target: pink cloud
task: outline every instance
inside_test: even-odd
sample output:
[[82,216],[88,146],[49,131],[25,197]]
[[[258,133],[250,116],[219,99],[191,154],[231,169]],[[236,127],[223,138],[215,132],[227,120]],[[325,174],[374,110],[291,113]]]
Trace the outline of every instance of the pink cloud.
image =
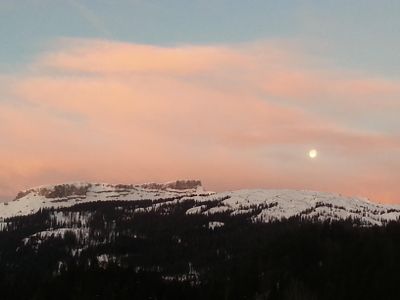
[[101,40],[65,39],[61,43],[65,48],[59,50],[43,56],[38,60],[37,64],[41,67],[64,71],[103,74],[122,74],[125,76],[130,73],[154,74],[159,73],[169,75],[187,75],[208,72],[216,70],[220,67],[239,62],[246,57],[241,57],[240,53],[227,47],[217,46],[198,46],[164,47],[116,42],[110,42]]
[[[366,129],[350,127],[333,115],[316,113],[314,108],[328,104],[336,109],[349,111],[357,122],[357,113],[369,114],[373,117],[375,103],[381,103],[385,109],[400,109],[398,82],[373,77],[359,76],[354,72],[329,69],[290,47],[272,43],[257,43],[246,45],[161,47],[95,40],[66,40],[56,49],[42,56],[33,63],[34,68],[24,74],[0,77],[0,82],[4,87],[0,99],[0,134],[4,138],[1,143],[0,154],[3,158],[0,175],[0,195],[9,195],[18,189],[32,185],[69,180],[86,180],[124,182],[160,181],[187,177],[200,178],[212,189],[255,187],[308,188],[368,196],[385,201],[400,200],[396,195],[400,190],[395,182],[399,179],[395,167],[399,160],[400,139],[396,132],[371,132]],[[311,146],[321,150],[321,158],[311,163],[305,155]]]

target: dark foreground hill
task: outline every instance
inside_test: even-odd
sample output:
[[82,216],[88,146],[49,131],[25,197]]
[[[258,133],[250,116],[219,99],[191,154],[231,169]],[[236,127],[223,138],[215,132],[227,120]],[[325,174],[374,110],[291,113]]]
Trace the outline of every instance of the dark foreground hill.
[[[378,216],[398,213],[382,206],[373,213],[365,209],[358,213],[365,218],[336,218],[353,207],[351,202],[340,205],[333,199],[331,203],[311,199],[314,211],[299,202],[299,194],[284,193],[287,197],[276,204],[266,201],[254,205],[254,199],[245,209],[226,195],[211,198],[194,186],[180,188],[160,186],[144,187],[161,196],[148,199],[133,199],[113,197],[58,206],[56,202],[50,207],[40,208],[37,212],[3,219],[0,235],[0,283],[1,299],[308,299],[400,299],[400,222],[388,220],[375,225],[364,220],[381,220]],[[87,196],[88,191],[81,186],[77,189],[68,187],[43,190],[47,201],[56,201],[69,197]],[[277,206],[291,208],[289,195],[294,195],[292,206],[297,209],[300,204],[304,207],[304,213],[280,218],[254,218],[269,211],[278,212]],[[222,208],[229,204],[238,206],[236,210]],[[121,186],[121,191],[137,187]],[[166,198],[163,193],[178,193]],[[329,209],[336,213],[329,217]],[[265,197],[266,193],[262,193],[257,197]],[[19,200],[34,192],[30,191]],[[374,207],[370,202],[365,207]]]

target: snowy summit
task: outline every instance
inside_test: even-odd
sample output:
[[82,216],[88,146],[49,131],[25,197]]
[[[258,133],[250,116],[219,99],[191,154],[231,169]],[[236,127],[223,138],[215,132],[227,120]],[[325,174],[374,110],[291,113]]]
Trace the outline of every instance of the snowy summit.
[[13,201],[0,204],[0,218],[4,220],[11,217],[33,214],[44,208],[57,208],[69,207],[83,203],[102,201],[135,201],[148,200],[148,205],[141,210],[148,211],[179,202],[188,201],[191,205],[185,214],[190,215],[200,214],[211,215],[222,213],[226,213],[233,216],[238,214],[247,215],[254,221],[268,222],[296,217],[318,221],[332,220],[345,220],[350,219],[365,225],[382,225],[389,221],[399,220],[400,214],[400,206],[378,204],[359,198],[346,197],[335,194],[321,192],[297,190],[273,190],[257,189],[241,190],[217,193],[204,191],[200,181],[196,180],[181,180],[167,183],[123,184],[87,183],[80,182],[38,187],[20,192]]

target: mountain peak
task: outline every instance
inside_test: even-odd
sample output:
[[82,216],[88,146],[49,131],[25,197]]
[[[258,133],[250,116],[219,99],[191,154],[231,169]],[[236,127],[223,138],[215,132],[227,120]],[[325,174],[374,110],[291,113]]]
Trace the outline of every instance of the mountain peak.
[[163,183],[150,183],[140,184],[139,186],[143,188],[154,189],[164,190],[168,189],[179,190],[186,190],[202,188],[202,184],[200,180],[176,180],[178,181],[174,181]]
[[386,205],[370,202],[360,198],[346,197],[338,194],[301,190],[275,190],[257,189],[230,191],[216,193],[204,191],[200,180],[178,180],[164,183],[120,184],[77,182],[37,187],[19,193],[14,201],[0,205],[0,218],[4,218],[32,214],[44,208],[50,208],[59,209],[83,203],[103,201],[122,201],[127,202],[136,201],[143,204],[143,209],[149,211],[158,209],[164,205],[175,206],[178,202],[187,201],[187,215],[197,214],[214,215],[214,214],[245,215],[255,221],[267,222],[297,217],[319,221],[350,219],[361,224],[380,225],[393,220],[398,220],[400,216],[400,205]]
[[74,182],[50,185],[44,185],[24,190],[19,192],[14,199],[15,201],[31,194],[42,196],[46,198],[61,198],[73,196],[81,196],[86,195],[90,190],[109,189],[113,189],[117,191],[123,189],[128,189],[141,188],[151,190],[175,190],[179,191],[192,190],[196,190],[203,191],[201,180],[177,180],[172,182],[160,183],[152,182],[140,184],[117,184],[101,183],[79,182]]

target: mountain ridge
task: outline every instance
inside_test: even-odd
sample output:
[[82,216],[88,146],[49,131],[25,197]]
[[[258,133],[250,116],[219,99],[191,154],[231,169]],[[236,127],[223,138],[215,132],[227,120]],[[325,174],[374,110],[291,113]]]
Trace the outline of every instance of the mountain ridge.
[[[100,299],[256,299],[398,299],[397,276],[400,263],[400,209],[394,206],[377,204],[362,199],[321,192],[298,190],[241,190],[215,193],[206,191],[194,181],[187,183],[173,184],[118,185],[89,183],[61,184],[28,190],[19,199],[0,206],[0,274],[0,285],[5,299],[53,299],[55,294],[66,300],[89,298],[94,294],[101,295]],[[371,275],[380,280],[378,285],[369,285],[364,279]],[[228,290],[232,291],[231,297],[225,297]]]
[[12,217],[33,214],[44,208],[60,209],[80,204],[101,201],[150,201],[147,207],[141,210],[150,211],[182,201],[190,202],[192,206],[187,210],[186,215],[204,214],[211,215],[222,213],[227,213],[231,215],[246,214],[254,221],[268,222],[296,217],[320,221],[352,219],[365,225],[382,225],[390,221],[397,221],[400,216],[400,206],[374,203],[363,198],[348,197],[338,194],[304,190],[276,189],[249,189],[221,192],[215,192],[205,191],[200,180],[179,180],[163,183],[123,184],[116,184],[81,182],[75,182],[35,187],[18,193],[15,199],[0,206],[0,219],[6,219]]

